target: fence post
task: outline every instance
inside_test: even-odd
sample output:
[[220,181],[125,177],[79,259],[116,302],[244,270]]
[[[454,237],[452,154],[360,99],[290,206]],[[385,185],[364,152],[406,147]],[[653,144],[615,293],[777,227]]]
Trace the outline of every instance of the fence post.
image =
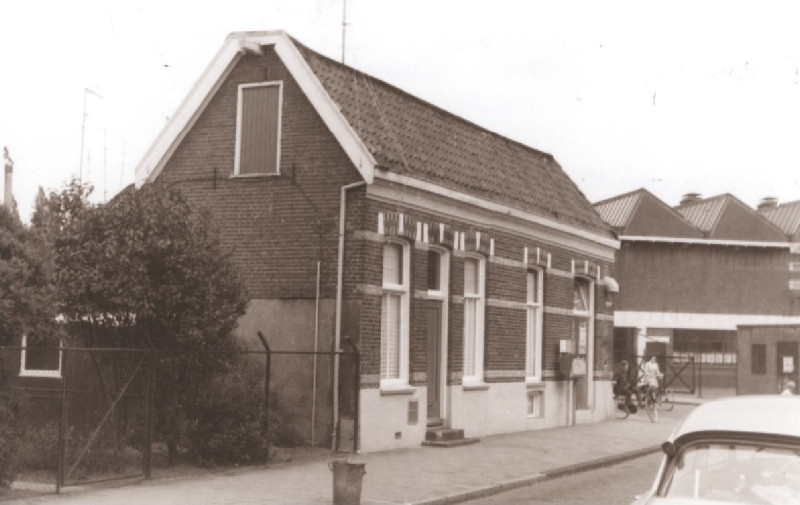
[[149,480],[152,476],[152,449],[154,425],[153,419],[154,415],[155,377],[155,352],[152,348],[148,351],[149,355],[149,369],[146,381],[146,399],[147,403],[146,410],[146,427],[144,455],[144,479]]
[[261,342],[265,350],[266,355],[265,372],[265,381],[264,404],[265,413],[263,418],[266,452],[266,461],[269,462],[270,448],[269,418],[270,414],[270,388],[271,366],[271,355],[268,343],[262,332],[258,330],[257,335]]
[[63,372],[62,378],[61,405],[61,412],[59,429],[58,452],[58,460],[56,482],[56,493],[60,493],[61,489],[64,485],[64,475],[66,444],[65,437],[66,439],[67,410],[68,406],[67,395],[67,379],[69,367],[67,348],[62,345],[62,356],[63,364],[62,368]]
[[360,388],[361,366],[361,361],[360,350],[354,344],[356,364],[356,375],[354,383],[355,385],[355,410],[354,415],[355,419],[354,421],[355,425],[354,432],[354,449],[357,454],[360,449]]
[[703,359],[702,361],[702,356],[701,354],[701,358],[698,364],[698,398],[702,398],[702,379],[703,375],[702,371]]

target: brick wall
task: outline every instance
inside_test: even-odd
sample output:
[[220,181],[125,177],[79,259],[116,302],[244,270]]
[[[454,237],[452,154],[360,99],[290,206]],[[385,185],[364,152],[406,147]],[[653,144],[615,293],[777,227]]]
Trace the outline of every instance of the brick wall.
[[[572,263],[588,260],[601,267],[604,273],[612,273],[612,264],[594,259],[578,252],[523,238],[512,234],[474,228],[468,223],[444,218],[438,214],[367,200],[363,217],[366,228],[356,235],[349,249],[353,257],[347,265],[358,272],[346,272],[347,285],[346,292],[352,294],[361,293],[360,343],[363,355],[362,370],[374,376],[366,380],[364,386],[377,387],[380,361],[382,248],[386,238],[378,234],[378,213],[402,212],[413,220],[428,223],[444,222],[457,231],[481,231],[494,239],[494,256],[486,258],[486,283],[484,369],[487,373],[487,382],[524,380],[526,315],[524,305],[527,297],[523,247],[533,250],[538,247],[551,254],[551,270],[544,269],[544,306],[565,312],[573,309],[573,290]],[[409,347],[411,383],[423,384],[427,358],[425,310],[432,302],[414,294],[427,289],[428,245],[411,246]],[[458,385],[463,369],[463,305],[459,299],[463,294],[463,252],[455,251],[450,254],[448,329],[448,358],[450,383]],[[543,335],[543,366],[548,376],[553,377],[558,366],[559,340],[572,338],[574,318],[563,313],[545,313]],[[595,322],[595,370],[600,375],[612,362],[612,309],[607,307],[604,289],[595,283],[595,313],[601,316]],[[490,371],[500,372],[492,379]],[[501,372],[520,372],[516,376]]]
[[[243,55],[167,163],[157,181],[182,191],[197,206],[209,209],[214,223],[219,229],[224,243],[234,248],[234,259],[244,276],[251,298],[314,298],[316,290],[316,261],[321,261],[322,297],[335,297],[340,186],[360,180],[360,176],[323,122],[272,50],[268,48],[263,56]],[[235,152],[237,92],[239,84],[273,80],[283,81],[280,175],[251,178],[232,178]]]
[[617,310],[733,314],[764,314],[796,316],[798,311],[788,287],[790,253],[784,248],[740,247],[674,244],[624,243],[618,255],[620,292]]

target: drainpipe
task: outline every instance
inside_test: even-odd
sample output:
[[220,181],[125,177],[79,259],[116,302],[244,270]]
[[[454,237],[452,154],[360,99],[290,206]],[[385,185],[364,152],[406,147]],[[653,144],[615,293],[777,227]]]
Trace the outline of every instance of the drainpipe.
[[[337,269],[337,285],[335,315],[335,340],[334,351],[338,353],[340,349],[341,337],[342,290],[343,284],[343,272],[345,237],[346,202],[347,190],[367,184],[365,180],[341,186],[340,206]],[[333,417],[332,450],[336,451],[339,423],[339,370],[340,358],[339,354],[334,354],[333,399]]]

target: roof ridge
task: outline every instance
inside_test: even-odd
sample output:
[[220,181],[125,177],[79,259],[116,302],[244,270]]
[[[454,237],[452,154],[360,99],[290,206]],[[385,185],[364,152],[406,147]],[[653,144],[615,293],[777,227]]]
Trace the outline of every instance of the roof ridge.
[[592,204],[594,206],[604,205],[613,201],[628,197],[640,192],[647,191],[644,187],[637,189],[633,190],[614,196],[599,201]]

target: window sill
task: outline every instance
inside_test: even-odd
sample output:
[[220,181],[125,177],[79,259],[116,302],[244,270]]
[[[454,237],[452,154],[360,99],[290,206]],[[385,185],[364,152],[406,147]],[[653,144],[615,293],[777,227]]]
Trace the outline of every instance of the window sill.
[[389,396],[412,395],[416,392],[416,388],[409,386],[380,386],[380,396]]
[[532,390],[539,390],[541,391],[546,389],[546,387],[545,383],[539,380],[533,381],[535,380],[530,380],[526,379],[526,384],[527,390],[531,391]]
[[22,370],[18,373],[20,377],[30,377],[51,378],[62,379],[61,371],[59,371],[33,370]]
[[463,391],[485,391],[489,389],[489,384],[482,382],[471,382],[467,383],[463,383],[462,386]]

